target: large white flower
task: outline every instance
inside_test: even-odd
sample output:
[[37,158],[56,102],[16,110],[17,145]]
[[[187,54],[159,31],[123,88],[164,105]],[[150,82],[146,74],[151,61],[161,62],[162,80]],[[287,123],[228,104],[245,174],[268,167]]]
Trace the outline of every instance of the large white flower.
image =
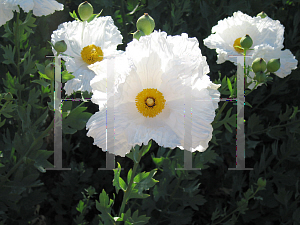
[[[108,149],[111,153],[122,156],[129,152],[131,148],[136,145],[147,144],[150,139],[154,140],[161,146],[173,148],[184,146],[185,128],[191,129],[192,142],[190,144],[193,151],[205,151],[212,136],[212,128],[211,123],[215,116],[215,109],[217,108],[220,94],[217,90],[219,86],[212,83],[207,75],[209,68],[205,58],[201,52],[196,38],[188,38],[186,34],[179,36],[172,37],[163,32],[153,31],[152,35],[141,37],[139,41],[135,40],[128,44],[125,53],[113,59],[104,60],[89,67],[97,74],[91,82],[93,93],[92,102],[99,104],[99,111],[92,116],[87,123],[88,135],[94,138],[94,144],[105,150],[106,142],[106,106],[105,101],[101,100],[105,97],[103,79],[111,79],[110,74],[114,77],[115,81],[114,93],[107,98],[114,98],[114,137],[107,137],[108,141],[114,139],[114,150]],[[192,108],[192,122],[184,124],[185,112],[185,94],[187,90],[191,93],[189,102]],[[185,83],[187,78],[191,78],[191,84]]]
[[[289,49],[281,50],[270,46],[266,46],[262,47],[262,46],[255,50],[251,58],[247,59],[247,65],[252,65],[252,62],[257,58],[262,58],[267,62],[271,59],[280,59],[280,63],[281,65],[279,70],[273,73],[279,76],[277,77],[283,78],[290,74],[292,70],[297,68],[298,61],[296,60],[294,55],[293,55]],[[255,75],[251,70],[249,74],[250,75],[253,79]],[[249,85],[250,90],[251,89],[256,85],[253,83]],[[247,82],[250,82],[251,80],[248,76],[247,78]],[[257,85],[261,87],[262,84]]]
[[19,12],[19,8],[18,5],[27,13],[31,10],[33,10],[33,14],[36,16],[40,16],[47,15],[54,13],[55,10],[63,10],[64,8],[63,4],[61,4],[54,0],[0,0],[0,26],[1,26],[13,18],[13,11],[15,11]]
[[217,63],[220,64],[228,60],[233,62],[236,64],[237,60],[236,57],[228,57],[231,55],[242,55],[243,50],[233,47],[239,45],[240,38],[247,34],[251,37],[253,41],[252,50],[247,51],[247,55],[252,55],[254,51],[258,49],[258,48],[262,49],[267,46],[275,48],[282,49],[283,48],[284,32],[284,28],[279,21],[270,19],[269,17],[263,18],[259,17],[251,17],[239,11],[234,13],[232,17],[229,17],[219,21],[217,25],[212,28],[212,34],[204,40],[204,43],[208,48],[215,49],[218,54],[218,58]]
[[[122,44],[122,36],[119,30],[114,24],[113,19],[109,16],[104,17],[99,17],[88,23],[87,22],[75,21],[63,23],[58,28],[51,36],[51,41],[53,44],[58,41],[63,40],[67,43],[67,51],[63,53],[71,57],[62,57],[66,62],[66,67],[69,72],[73,72],[74,78],[66,82],[64,89],[66,90],[67,96],[77,91],[86,91],[91,92],[90,81],[96,74],[88,68],[88,66],[105,58],[121,53],[123,51],[117,51],[117,45]],[[51,50],[56,54],[55,48]]]

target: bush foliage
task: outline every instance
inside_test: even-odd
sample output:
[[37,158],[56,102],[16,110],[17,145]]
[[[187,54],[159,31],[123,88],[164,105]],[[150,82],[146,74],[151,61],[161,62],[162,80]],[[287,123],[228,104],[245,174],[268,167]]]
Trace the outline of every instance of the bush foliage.
[[[172,149],[161,147],[153,140],[146,146],[136,146],[127,157],[116,157],[116,165],[120,169],[110,170],[97,170],[105,165],[106,153],[93,144],[93,139],[86,136],[85,124],[91,115],[98,111],[98,107],[90,101],[84,102],[66,101],[63,105],[63,168],[71,168],[71,171],[46,171],[53,163],[53,130],[51,126],[54,114],[51,104],[53,100],[50,81],[43,76],[43,71],[51,59],[44,57],[53,55],[49,43],[51,34],[61,23],[73,20],[68,13],[76,10],[82,0],[60,0],[64,5],[64,9],[46,17],[36,17],[21,10],[18,22],[16,12],[13,19],[0,28],[0,71],[1,77],[0,116],[0,224],[57,224],[61,225],[80,224],[149,224],[154,225],[167,224],[176,225],[191,224],[195,225],[210,224],[244,224],[251,225],[300,224],[300,108],[300,69],[293,70],[291,74],[281,79],[272,73],[273,81],[256,89],[247,96],[245,108],[246,167],[254,170],[231,171],[227,168],[235,168],[236,130],[236,104],[229,102],[213,124],[214,128],[213,137],[206,151],[193,153],[193,166],[202,170],[174,170],[184,165],[184,152],[178,148]],[[203,40],[211,34],[211,29],[218,21],[227,17],[239,10],[251,16],[255,16],[262,11],[274,20],[278,20],[285,26],[284,45],[300,61],[300,0],[243,0],[239,1],[229,0],[220,1],[216,0],[123,0],[119,1],[91,0],[95,13],[103,10],[101,16],[110,15],[123,35],[123,44],[117,48],[123,50],[132,39],[132,35],[136,30],[135,24],[138,18],[146,12],[155,19],[155,30],[162,30],[171,35],[187,34],[198,39],[202,54],[206,56],[210,69],[209,76],[213,82],[223,84],[219,90],[223,99],[231,95],[228,85],[237,86],[235,81],[236,67],[231,63],[216,64],[217,53],[203,45]],[[267,181],[264,189],[257,180],[263,176]],[[63,77],[65,81],[71,78],[63,66]],[[122,201],[125,195],[130,199],[124,206]],[[219,102],[219,110],[225,102]],[[143,150],[144,156],[137,160]],[[134,184],[129,190],[129,183]],[[75,97],[82,96],[78,92]],[[123,214],[119,213],[123,206]]]

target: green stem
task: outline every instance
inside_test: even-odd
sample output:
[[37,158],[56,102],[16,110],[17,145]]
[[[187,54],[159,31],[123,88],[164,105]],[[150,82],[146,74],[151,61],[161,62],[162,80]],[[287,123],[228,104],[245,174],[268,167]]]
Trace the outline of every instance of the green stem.
[[17,50],[17,65],[16,63],[17,70],[17,74],[19,81],[20,85],[21,84],[20,69],[20,39],[19,34],[20,36],[19,27],[19,12],[17,12],[16,30],[15,33],[15,43]]
[[[19,20],[19,12],[15,12],[17,13],[16,26],[15,32],[14,35],[14,43],[16,47],[17,55],[16,65],[17,73],[17,78],[20,85],[21,85],[20,65],[20,43]],[[18,105],[21,106],[22,106],[21,90],[19,88],[18,90]],[[22,124],[20,120],[18,120],[18,132],[19,134],[22,128]]]
[[166,212],[164,211],[174,202],[175,198],[173,198],[177,191],[180,185],[182,178],[182,174],[184,173],[181,173],[178,179],[175,187],[169,198],[172,200],[166,205],[162,211],[162,212]]
[[49,131],[53,128],[54,124],[54,120],[53,119],[51,123],[46,130],[44,130],[42,134],[36,139],[34,141],[31,145],[27,151],[24,155],[24,156],[19,159],[19,160],[9,172],[5,175],[4,180],[7,180],[11,175],[19,166],[23,161],[23,158],[28,156],[29,154],[38,142],[49,133]]
[[258,85],[258,83],[256,83],[255,87],[249,92],[245,95],[245,97],[251,93],[251,92],[255,90]]
[[222,106],[220,110],[218,112],[213,122],[212,123],[212,124],[216,123],[221,115],[222,112],[225,108],[228,103],[228,101],[226,101]]
[[124,195],[119,213],[119,217],[121,217],[121,215],[124,211],[125,207],[126,204],[131,191],[132,186],[134,178],[136,174],[136,171],[138,167],[140,160],[142,156],[143,151],[141,150],[140,150],[137,162],[134,161],[134,165],[130,181]]
[[124,29],[125,32],[123,33],[124,37],[125,44],[126,43],[128,43],[128,35],[125,19],[125,13],[124,6],[124,2],[125,1],[121,0],[121,7],[122,21]]

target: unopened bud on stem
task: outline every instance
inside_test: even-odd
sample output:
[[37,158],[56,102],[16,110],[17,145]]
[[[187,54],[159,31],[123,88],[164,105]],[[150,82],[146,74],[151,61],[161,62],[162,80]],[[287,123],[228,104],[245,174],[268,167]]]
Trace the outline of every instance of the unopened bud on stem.
[[150,35],[153,31],[155,27],[155,22],[153,18],[147,13],[143,13],[145,14],[138,19],[136,24],[137,30],[139,30],[143,31],[145,35]]
[[267,80],[267,76],[266,75],[263,71],[260,71],[256,73],[254,79],[258,81],[259,83],[263,83]]
[[54,72],[55,64],[53,63],[49,63],[45,68],[45,75],[48,75],[46,76],[52,80],[54,80]]
[[260,16],[262,18],[268,17],[267,16],[267,14],[263,11],[259,13],[258,12],[257,17]]
[[281,66],[280,62],[280,58],[278,59],[270,59],[267,64],[267,71],[273,73],[279,70],[280,66]]
[[266,185],[266,179],[262,177],[260,177],[257,182],[258,187],[260,187],[264,188]]
[[61,52],[65,52],[67,49],[67,45],[64,40],[60,40],[62,41],[57,41],[54,46],[55,50],[60,53]]
[[93,13],[93,6],[89,3],[86,1],[82,3],[78,6],[78,13],[81,19],[84,21],[88,20],[92,15]]
[[252,65],[252,69],[254,73],[256,73],[260,71],[264,72],[266,70],[267,66],[267,65],[264,59],[262,58],[257,58],[253,61]]
[[246,50],[247,50],[252,46],[253,42],[251,37],[247,34],[241,38],[240,43],[241,47],[245,49]]
[[138,40],[139,40],[141,36],[145,36],[145,33],[143,31],[139,30],[138,30],[134,33],[133,34],[133,38],[137,39]]

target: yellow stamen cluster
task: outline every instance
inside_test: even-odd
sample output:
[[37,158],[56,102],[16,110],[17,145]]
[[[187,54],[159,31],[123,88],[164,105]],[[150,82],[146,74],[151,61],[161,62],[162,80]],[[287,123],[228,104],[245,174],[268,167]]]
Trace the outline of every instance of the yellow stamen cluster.
[[241,38],[242,37],[238,38],[234,41],[234,42],[233,46],[236,52],[241,53],[241,55],[244,51],[245,50],[235,47],[236,46],[242,47],[241,46],[240,42]]
[[137,106],[138,111],[146,117],[154,117],[160,113],[161,113],[165,106],[166,99],[165,101],[163,94],[156,89],[154,88],[148,88],[146,89],[145,89],[139,93],[138,94],[135,99],[136,103],[136,108]]
[[101,48],[92,44],[93,45],[89,45],[83,48],[81,52],[81,56],[84,62],[85,62],[90,65],[96,62],[104,60],[103,59],[103,53]]

